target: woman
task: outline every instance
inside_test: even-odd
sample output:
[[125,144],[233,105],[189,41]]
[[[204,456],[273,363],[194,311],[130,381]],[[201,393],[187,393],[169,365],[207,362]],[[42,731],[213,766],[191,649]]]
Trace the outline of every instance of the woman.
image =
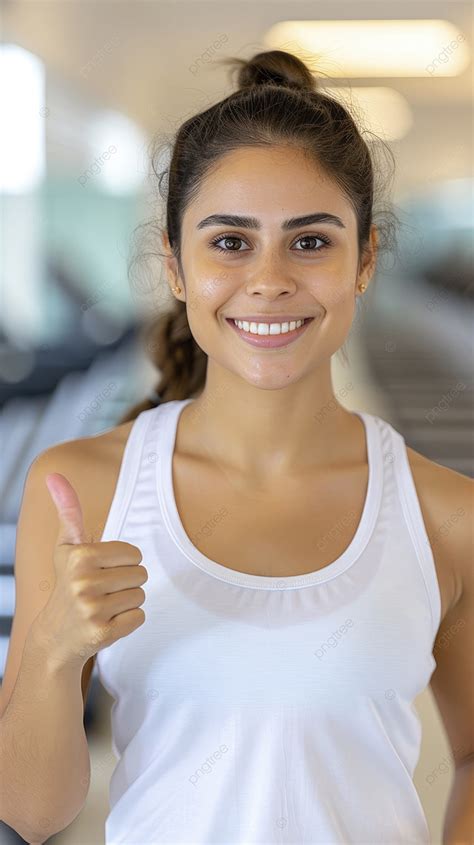
[[[105,843],[142,843],[428,843],[429,830],[412,777],[419,753],[421,727],[411,702],[431,682],[453,750],[457,770],[445,825],[446,845],[468,841],[474,817],[468,798],[473,776],[468,647],[473,597],[467,518],[432,545],[428,538],[456,507],[468,512],[473,483],[411,450],[388,422],[365,412],[350,413],[335,399],[329,364],[349,333],[356,305],[372,280],[385,229],[373,223],[374,177],[370,151],[344,107],[320,91],[310,70],[296,57],[277,49],[240,63],[238,91],[185,122],[177,135],[169,170],[166,229],[163,234],[168,282],[178,309],[161,317],[152,344],[161,374],[156,397],[133,408],[119,425],[101,435],[56,446],[41,455],[29,474],[19,528],[18,573],[26,556],[28,525],[45,524],[35,578],[55,585],[30,611],[23,688],[37,691],[36,715],[29,714],[27,695],[16,689],[6,712],[8,726],[21,712],[39,749],[35,783],[38,796],[22,829],[39,840],[69,824],[84,804],[89,786],[88,754],[78,706],[80,676],[83,700],[95,658],[101,681],[112,696],[113,751],[119,759],[112,776]],[[437,652],[437,640],[461,618],[465,627]],[[59,535],[54,538],[53,502],[44,503],[45,479],[59,517]],[[14,774],[25,784],[26,768],[17,750]],[[11,822],[18,817],[20,800],[8,802]],[[57,722],[66,727],[61,745],[53,740]],[[66,766],[72,755],[78,762],[73,774]]]

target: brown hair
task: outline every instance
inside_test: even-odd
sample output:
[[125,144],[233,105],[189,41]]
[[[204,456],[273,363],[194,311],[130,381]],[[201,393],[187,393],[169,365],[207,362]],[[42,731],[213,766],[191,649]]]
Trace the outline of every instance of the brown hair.
[[[280,50],[257,53],[249,60],[226,58],[220,61],[238,70],[238,91],[186,120],[179,129],[172,144],[169,167],[159,171],[163,153],[161,142],[152,155],[152,166],[166,209],[166,232],[182,278],[181,251],[181,223],[186,206],[195,197],[212,165],[223,155],[240,147],[253,146],[291,145],[308,153],[340,187],[351,203],[357,219],[359,262],[368,243],[374,215],[375,185],[373,155],[348,110],[336,99],[321,91],[317,80],[306,64],[293,54]],[[154,398],[148,398],[130,408],[119,422],[127,422],[158,403],[195,397],[204,388],[208,356],[197,344],[190,330],[186,309],[191,305],[176,299],[170,311],[162,312],[145,328],[145,341],[151,362],[158,368],[160,374]],[[139,227],[139,247],[129,266],[133,272],[145,257],[161,256],[155,245],[165,229],[153,218]],[[378,253],[391,246],[394,212],[382,212],[385,219],[378,223]],[[152,238],[150,249],[142,248],[142,233]],[[384,149],[393,157],[386,145],[381,142]],[[163,182],[167,183],[165,191],[161,190]],[[377,167],[378,177],[383,168]]]

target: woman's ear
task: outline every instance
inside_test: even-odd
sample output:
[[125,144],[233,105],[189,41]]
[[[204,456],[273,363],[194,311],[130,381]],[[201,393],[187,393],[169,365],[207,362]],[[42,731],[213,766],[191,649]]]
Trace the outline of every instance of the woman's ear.
[[374,273],[376,266],[377,254],[379,237],[377,228],[375,224],[372,224],[369,236],[369,242],[365,247],[363,255],[363,260],[356,282],[356,287],[360,284],[364,282],[367,288]]
[[161,235],[163,248],[167,254],[168,253],[171,252],[171,248],[169,240],[168,231],[164,230]]
[[179,270],[177,258],[173,254],[167,231],[162,232],[162,241],[163,249],[165,253],[164,260],[167,282],[171,292],[172,292],[175,297],[175,293],[172,289],[179,284]]

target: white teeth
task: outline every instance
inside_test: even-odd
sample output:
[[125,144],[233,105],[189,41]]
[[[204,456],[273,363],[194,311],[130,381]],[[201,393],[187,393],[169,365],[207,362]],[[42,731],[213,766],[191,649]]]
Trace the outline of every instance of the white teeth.
[[263,335],[272,334],[270,335],[286,333],[302,326],[305,320],[301,320],[279,323],[259,323],[235,320],[234,318],[235,325],[247,332],[254,334]]

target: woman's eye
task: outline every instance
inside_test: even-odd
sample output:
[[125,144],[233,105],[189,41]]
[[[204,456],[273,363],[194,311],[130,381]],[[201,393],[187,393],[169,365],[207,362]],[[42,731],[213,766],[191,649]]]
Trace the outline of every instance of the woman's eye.
[[244,243],[243,239],[236,236],[232,236],[221,236],[211,241],[211,246],[216,249],[222,252],[228,252],[232,251],[237,252],[243,250],[235,249],[225,249],[217,245],[222,241],[225,241],[226,245],[230,242],[234,242],[237,241],[241,243]]
[[307,235],[300,238],[294,243],[303,242],[312,242],[313,244],[318,241],[322,241],[322,245],[316,249],[309,248],[305,248],[298,251],[320,251],[331,243],[329,239],[314,235]]
[[[242,244],[246,242],[238,236],[228,235],[216,237],[210,244],[211,247],[221,252],[237,252],[248,251],[235,247],[235,242]],[[325,236],[308,235],[302,236],[294,243],[302,242],[310,245],[297,250],[295,251],[317,252],[321,251],[331,244],[330,239]],[[226,248],[220,246],[219,245],[223,240],[226,244]],[[320,240],[321,244],[318,248],[314,245]],[[234,247],[227,248],[227,246],[233,243]]]

